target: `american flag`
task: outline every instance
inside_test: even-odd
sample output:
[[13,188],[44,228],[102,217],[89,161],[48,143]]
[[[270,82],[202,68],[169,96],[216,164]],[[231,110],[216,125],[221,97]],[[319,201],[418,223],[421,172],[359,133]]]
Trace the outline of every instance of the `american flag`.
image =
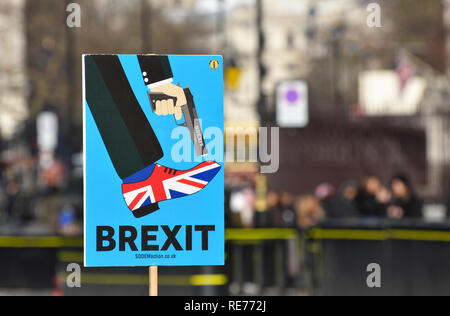
[[155,203],[194,194],[203,189],[215,176],[219,171],[221,167],[219,164],[213,161],[208,161],[200,164],[194,168],[186,171],[181,171],[172,169],[156,164],[151,174],[146,180],[133,183],[123,183],[122,189],[126,203],[130,210],[134,211],[142,207]]

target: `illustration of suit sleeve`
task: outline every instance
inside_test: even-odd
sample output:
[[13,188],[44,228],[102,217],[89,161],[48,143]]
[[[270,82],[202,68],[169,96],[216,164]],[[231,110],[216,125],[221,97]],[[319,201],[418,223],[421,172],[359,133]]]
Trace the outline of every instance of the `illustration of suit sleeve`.
[[[120,178],[124,179],[151,165],[163,157],[163,152],[160,144],[154,132],[133,92],[129,82],[120,62],[119,57],[114,55],[87,55],[85,59],[85,66],[86,100],[111,160]],[[166,75],[164,65],[160,65],[161,74]]]
[[173,75],[168,56],[142,55],[138,55],[138,59],[142,73],[143,79],[146,85],[151,89],[165,83],[171,83],[173,80]]

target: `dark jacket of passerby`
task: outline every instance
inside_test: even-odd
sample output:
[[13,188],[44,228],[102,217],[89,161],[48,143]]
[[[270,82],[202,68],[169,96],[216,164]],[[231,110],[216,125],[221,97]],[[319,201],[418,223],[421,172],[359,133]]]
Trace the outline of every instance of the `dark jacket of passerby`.
[[422,216],[423,201],[417,196],[415,194],[411,196],[407,200],[397,199],[393,200],[393,201],[392,205],[397,206],[402,208],[404,212],[404,216],[402,217],[411,218],[421,218]]
[[364,191],[362,188],[354,200],[355,205],[359,212],[360,216],[371,217],[381,217],[385,216],[386,212],[386,205],[383,204],[377,201],[376,196]]
[[321,205],[324,209],[328,218],[333,219],[354,218],[359,216],[358,211],[355,205],[355,201],[350,201],[340,197],[336,196],[332,196],[325,199],[321,201]]
[[395,180],[402,182],[406,186],[407,190],[407,195],[400,197],[395,195],[394,192],[392,200],[392,205],[402,208],[403,212],[404,212],[403,217],[410,218],[418,218],[422,217],[422,213],[423,203],[422,199],[416,194],[414,189],[409,179],[406,175],[398,174],[392,178],[391,183],[391,188],[393,183]]

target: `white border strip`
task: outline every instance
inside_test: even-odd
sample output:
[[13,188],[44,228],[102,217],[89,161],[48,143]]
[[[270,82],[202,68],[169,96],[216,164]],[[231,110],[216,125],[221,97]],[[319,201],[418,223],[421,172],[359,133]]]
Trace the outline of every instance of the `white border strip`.
[[86,235],[86,219],[87,221],[86,212],[86,155],[86,111],[85,78],[85,53],[82,56],[82,101],[83,123],[83,212],[84,230],[83,228],[84,233],[83,237],[84,249],[83,251],[84,255],[84,265],[86,268],[86,248],[87,250],[86,243],[87,240]]

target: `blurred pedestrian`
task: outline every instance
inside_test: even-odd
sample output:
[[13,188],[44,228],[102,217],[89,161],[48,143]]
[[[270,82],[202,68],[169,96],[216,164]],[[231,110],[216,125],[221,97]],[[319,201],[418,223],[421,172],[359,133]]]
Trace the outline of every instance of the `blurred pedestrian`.
[[387,209],[387,213],[388,217],[396,219],[407,218],[421,218],[422,216],[423,201],[418,197],[408,177],[404,174],[399,173],[393,177],[390,183],[392,194],[392,201],[391,206]]
[[271,190],[267,192],[266,197],[266,205],[267,209],[266,212],[264,212],[267,216],[267,221],[266,226],[273,227],[278,227],[281,223],[281,212],[280,197],[280,193],[276,191],[272,190]]
[[269,191],[266,196],[267,210],[268,215],[269,213],[270,221],[270,226],[273,227],[280,227],[282,222],[281,215],[280,193],[276,191]]
[[296,215],[294,205],[294,198],[291,193],[284,191],[280,193],[280,199],[281,221],[281,227],[290,228],[296,227]]
[[303,196],[298,199],[295,203],[295,208],[297,216],[297,226],[302,229],[307,229],[311,228],[315,226],[325,219],[325,213],[318,200],[315,196],[311,195],[306,195],[308,196]]
[[6,215],[5,209],[6,195],[4,183],[5,182],[2,175],[4,174],[0,173],[0,223],[3,221]]
[[315,189],[315,196],[318,200],[325,213],[327,214],[327,218],[330,214],[332,218],[333,211],[334,206],[334,199],[335,189],[331,184],[327,183],[323,183],[318,185]]
[[385,216],[387,205],[384,200],[380,200],[380,194],[383,190],[382,184],[378,177],[372,175],[363,179],[361,186],[355,199],[355,204],[361,216],[372,217],[381,217]]
[[254,188],[251,182],[244,177],[240,181],[239,187],[238,187],[231,193],[230,200],[230,210],[235,216],[236,225],[246,228],[252,228],[255,224],[254,220],[255,214],[255,205],[256,197]]
[[18,201],[18,197],[20,192],[19,181],[16,173],[13,167],[9,167],[6,171],[6,200],[5,204],[6,216],[6,221],[10,221],[16,218],[16,214]]
[[81,233],[81,229],[79,224],[77,220],[77,217],[75,209],[72,205],[64,205],[59,215],[58,222],[58,227],[57,232],[62,235],[67,236],[76,236]]
[[340,202],[344,211],[339,212],[336,217],[340,217],[353,218],[358,217],[358,211],[355,200],[358,194],[358,185],[357,181],[352,180],[348,180],[343,183],[340,187]]
[[[340,190],[342,193],[337,195],[335,188],[331,184],[325,183],[318,186],[315,191],[316,196],[319,200],[321,205],[325,212],[327,218],[334,219],[353,218],[358,216],[358,213],[354,204],[354,200],[356,196],[358,191],[357,184],[354,184],[354,187],[349,185]],[[354,192],[351,192],[353,188]]]
[[319,201],[327,199],[329,197],[334,195],[335,191],[335,190],[334,186],[328,183],[322,183],[317,186],[315,190],[315,195]]

